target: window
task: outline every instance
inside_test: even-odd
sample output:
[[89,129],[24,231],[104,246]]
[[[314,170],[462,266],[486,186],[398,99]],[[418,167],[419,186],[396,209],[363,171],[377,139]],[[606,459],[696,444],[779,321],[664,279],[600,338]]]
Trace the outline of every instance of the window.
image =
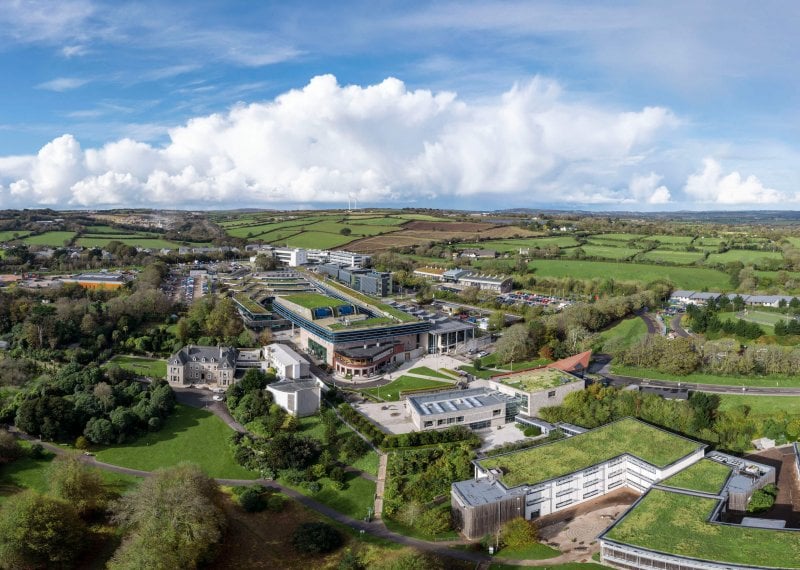
[[595,489],[595,490],[584,493],[583,498],[584,499],[594,496],[600,493],[600,490]]
[[455,423],[455,418],[451,417],[449,418],[447,418],[447,424],[450,424]]
[[444,424],[444,419],[441,419],[437,420],[437,426],[445,425]]
[[456,418],[456,422],[459,423],[463,423],[464,421],[464,416],[459,416]]
[[556,395],[556,391],[554,390],[548,392],[548,398],[554,398]]
[[597,479],[595,479],[588,482],[584,483],[583,487],[586,488],[597,484],[600,481]]
[[425,421],[423,425],[425,428],[432,427],[433,423],[432,421]]
[[571,499],[558,503],[557,502],[556,507],[557,509],[570,504],[574,501]]
[[493,410],[493,416],[499,416],[502,412],[502,410],[500,409],[495,409],[497,410]]
[[567,489],[565,490],[564,490],[557,492],[555,496],[557,497],[561,497],[572,493],[574,491],[571,489]]

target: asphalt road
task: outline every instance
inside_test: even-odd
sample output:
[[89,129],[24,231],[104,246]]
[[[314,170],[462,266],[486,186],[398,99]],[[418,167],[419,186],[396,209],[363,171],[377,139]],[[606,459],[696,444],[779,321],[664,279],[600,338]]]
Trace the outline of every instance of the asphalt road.
[[686,313],[677,313],[671,321],[671,327],[673,331],[677,336],[687,338],[691,336],[682,326],[682,320]]

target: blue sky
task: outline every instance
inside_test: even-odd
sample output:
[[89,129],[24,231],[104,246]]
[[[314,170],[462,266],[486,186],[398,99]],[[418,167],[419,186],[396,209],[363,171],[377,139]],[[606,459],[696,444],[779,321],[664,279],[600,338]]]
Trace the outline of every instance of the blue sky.
[[98,208],[124,206],[207,208],[240,207],[337,206],[356,196],[363,205],[422,205],[484,209],[507,207],[558,207],[625,210],[798,208],[799,78],[795,71],[800,45],[796,32],[800,5],[788,2],[304,2],[202,1],[180,2],[4,1],[0,19],[0,207]]

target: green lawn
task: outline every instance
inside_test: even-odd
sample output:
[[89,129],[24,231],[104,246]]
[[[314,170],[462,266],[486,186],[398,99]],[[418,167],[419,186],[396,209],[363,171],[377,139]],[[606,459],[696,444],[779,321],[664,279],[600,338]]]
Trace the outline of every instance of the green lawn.
[[[161,249],[166,248],[173,249],[177,249],[181,246],[179,243],[157,238],[145,237],[138,237],[134,235],[130,235],[123,237],[112,236],[108,236],[82,237],[77,240],[77,245],[93,248],[98,247],[102,248],[112,241],[117,241],[133,247],[137,247],[155,249]],[[210,246],[210,244],[201,244],[197,247]]]
[[660,484],[665,486],[702,492],[713,494],[717,494],[721,491],[731,472],[731,468],[720,463],[706,459],[702,460],[683,470],[661,482]]
[[717,270],[701,267],[678,267],[631,263],[569,260],[535,260],[528,265],[536,276],[549,277],[570,277],[579,279],[610,278],[620,281],[640,281],[645,283],[660,279],[669,279],[678,289],[701,290],[705,288],[712,290],[722,290],[731,285],[729,276]]
[[64,246],[65,242],[70,242],[75,236],[77,232],[61,231],[52,231],[37,235],[33,235],[25,238],[23,241],[31,245],[37,245],[55,247],[60,247]]
[[552,443],[478,461],[484,469],[498,468],[503,472],[502,481],[509,488],[524,484],[533,485],[583,469],[625,453],[629,453],[647,462],[660,467],[667,465],[691,453],[700,447],[700,443],[672,434],[631,418],[625,418],[579,435]]
[[619,248],[612,245],[604,245],[592,243],[591,242],[581,246],[587,256],[592,257],[623,260],[631,257],[638,252],[638,250],[621,245]]
[[168,418],[160,431],[146,434],[131,443],[105,448],[97,452],[97,459],[103,462],[141,470],[149,471],[178,464],[183,461],[196,462],[210,476],[220,478],[255,479],[256,474],[238,465],[234,459],[228,441],[232,431],[222,420],[210,412],[181,405],[177,405],[173,414]]
[[[0,505],[9,496],[23,489],[31,489],[41,492],[47,492],[47,471],[52,461],[55,457],[54,453],[46,452],[42,458],[35,459],[25,456],[9,464],[0,467]],[[108,489],[116,494],[120,494],[137,485],[141,478],[98,469]],[[31,444],[26,441],[20,441],[21,446],[26,450],[30,449]]]
[[647,327],[643,319],[637,316],[622,321],[610,328],[599,333],[595,342],[595,347],[598,352],[612,352],[624,350],[644,339],[647,334]]
[[119,355],[117,355],[110,359],[109,363],[113,363],[118,365],[122,368],[144,376],[149,376],[155,378],[165,378],[167,371],[166,360],[160,359],[152,359],[143,357]]
[[645,260],[656,261],[660,261],[685,265],[689,265],[701,260],[703,257],[703,252],[694,252],[680,251],[661,249],[650,251],[642,256]]
[[563,248],[569,248],[576,247],[578,243],[573,236],[554,236],[550,237],[536,237],[513,239],[504,239],[470,243],[461,243],[457,245],[459,249],[477,248],[482,249],[491,249],[501,253],[518,252],[520,248],[525,249],[543,249],[553,245]]
[[309,309],[344,306],[349,305],[349,303],[335,298],[315,293],[299,293],[283,297],[285,300],[296,304],[302,307]]
[[540,543],[536,543],[527,547],[514,549],[510,548],[502,548],[495,556],[502,558],[525,560],[540,560],[552,558],[561,554],[560,551],[544,544]]
[[747,395],[737,395],[721,394],[719,396],[721,400],[719,409],[723,411],[732,409],[742,405],[747,405],[750,409],[750,415],[771,418],[781,411],[795,417],[800,417],[800,396],[769,396]]
[[431,388],[443,388],[452,387],[452,383],[448,383],[409,376],[401,376],[387,385],[382,387],[373,388],[364,390],[366,392],[381,399],[388,401],[396,401],[400,399],[400,392],[411,390],[415,390]]
[[[319,415],[312,415],[300,419],[298,433],[318,440],[322,442],[324,439],[324,428]],[[352,466],[367,473],[377,476],[378,466],[378,457],[377,453],[370,450],[367,454],[353,462]],[[338,427],[337,434],[343,435],[351,432],[350,428],[339,422]],[[339,460],[344,464],[344,458],[340,456]]]
[[454,377],[449,376],[425,366],[420,366],[409,370],[407,372],[421,375],[448,380],[452,380]]
[[800,387],[800,376],[750,376],[746,377],[738,376],[726,376],[702,373],[694,373],[684,376],[674,375],[647,368],[641,368],[612,364],[612,373],[620,375],[676,382],[709,384],[746,387],[750,386],[755,387]]
[[319,479],[322,489],[316,493],[310,493],[305,487],[293,485],[282,479],[277,479],[280,483],[293,488],[306,495],[315,499],[339,512],[357,519],[363,519],[367,514],[369,508],[374,508],[374,501],[376,489],[376,484],[354,473],[345,473],[345,489],[338,491],[330,487],[331,481],[326,478]]
[[359,469],[364,472],[372,475],[377,476],[379,464],[379,458],[377,453],[373,451],[369,451],[369,452],[352,463],[352,467]]
[[745,318],[744,313],[734,313],[726,312],[724,313],[718,313],[717,315],[720,321],[735,321],[739,319],[754,322],[759,325],[764,335],[770,335],[774,334],[774,327],[770,324],[766,324],[750,318]]
[[730,250],[723,253],[712,253],[708,256],[706,264],[724,264],[729,262],[740,261],[745,264],[749,264],[758,263],[759,261],[782,258],[782,252],[751,250]]
[[785,568],[800,568],[800,542],[796,532],[709,523],[707,519],[718,501],[678,493],[653,489],[606,535],[610,539],[632,545],[676,555],[747,566],[755,562],[764,567]]

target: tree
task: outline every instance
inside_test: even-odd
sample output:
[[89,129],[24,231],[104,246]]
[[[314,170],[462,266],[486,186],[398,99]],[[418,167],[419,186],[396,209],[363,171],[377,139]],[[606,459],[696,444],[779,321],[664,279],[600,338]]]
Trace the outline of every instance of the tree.
[[77,455],[64,455],[56,458],[51,464],[47,473],[48,486],[51,494],[55,497],[70,503],[80,515],[85,515],[103,506],[106,499],[106,494],[102,478],[97,471],[88,467],[79,460]]
[[509,327],[498,341],[496,345],[496,358],[498,363],[507,363],[513,360],[520,361],[525,360],[529,355],[530,347],[528,327],[524,324],[520,323]]
[[0,559],[4,567],[13,568],[42,567],[69,567],[80,551],[85,535],[85,526],[72,506],[64,501],[27,490],[9,497],[0,511]]
[[22,454],[22,450],[16,438],[10,433],[6,429],[0,430],[0,465],[11,462],[18,458]]
[[246,511],[251,513],[263,511],[267,506],[267,501],[265,495],[265,491],[264,487],[258,485],[254,486],[248,487],[239,495],[238,500],[239,505]]
[[113,425],[107,418],[95,417],[90,419],[87,423],[83,434],[93,443],[104,445],[108,445],[114,442],[116,436]]
[[348,236],[352,234],[352,229],[348,227],[345,227],[341,228],[339,233],[344,236]]
[[302,553],[318,554],[330,552],[341,546],[343,542],[341,534],[335,528],[328,524],[323,522],[301,523],[292,535],[292,544],[296,550]]
[[489,316],[488,323],[489,330],[494,331],[502,330],[505,325],[505,315],[503,311],[495,311]]
[[500,530],[500,535],[502,543],[507,547],[512,549],[523,548],[536,543],[538,536],[536,525],[520,517],[517,517],[503,524]]
[[145,568],[196,568],[205,558],[213,546],[221,539],[225,521],[219,490],[215,481],[206,475],[195,465],[184,463],[174,467],[156,471],[153,476],[142,482],[134,492],[124,496],[112,506],[115,522],[119,523],[128,534],[126,540],[115,554],[108,567],[113,570]]

